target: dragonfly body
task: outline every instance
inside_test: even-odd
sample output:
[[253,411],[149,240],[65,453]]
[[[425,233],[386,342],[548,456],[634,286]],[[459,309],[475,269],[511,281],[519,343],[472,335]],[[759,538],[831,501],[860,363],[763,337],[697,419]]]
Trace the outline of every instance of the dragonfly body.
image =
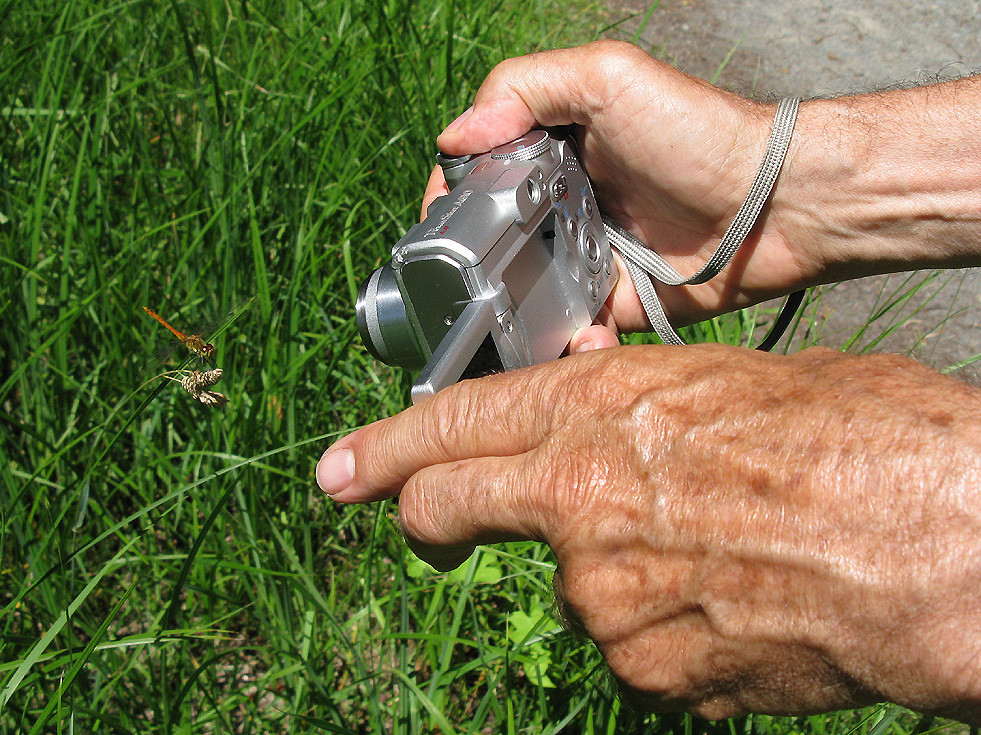
[[203,338],[196,334],[186,335],[176,329],[156,313],[147,307],[143,307],[147,314],[153,318],[170,331],[183,344],[193,353],[199,355],[204,359],[210,361],[215,352],[215,348],[213,344],[206,342]]

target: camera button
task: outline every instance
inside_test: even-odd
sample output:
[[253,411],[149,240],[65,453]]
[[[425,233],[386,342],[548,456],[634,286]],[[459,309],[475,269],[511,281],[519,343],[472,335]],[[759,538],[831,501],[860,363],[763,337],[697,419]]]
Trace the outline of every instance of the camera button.
[[584,236],[583,247],[586,258],[591,262],[596,263],[600,263],[600,253],[599,246],[594,236],[587,232]]
[[581,234],[579,240],[579,244],[580,252],[587,270],[594,276],[599,275],[603,268],[603,252],[595,229],[591,223],[586,223],[581,229]]
[[568,184],[565,176],[561,176],[552,184],[552,197],[555,201],[559,201],[565,198],[568,193]]

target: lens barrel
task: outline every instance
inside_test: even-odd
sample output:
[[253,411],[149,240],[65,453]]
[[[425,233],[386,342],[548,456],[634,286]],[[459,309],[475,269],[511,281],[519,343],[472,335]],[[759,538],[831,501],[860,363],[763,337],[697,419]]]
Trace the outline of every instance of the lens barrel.
[[413,370],[419,370],[425,365],[427,357],[420,346],[408,318],[404,301],[391,264],[386,264],[373,272],[360,286],[356,304],[356,315],[358,327],[363,342],[370,353],[379,360],[387,364]]

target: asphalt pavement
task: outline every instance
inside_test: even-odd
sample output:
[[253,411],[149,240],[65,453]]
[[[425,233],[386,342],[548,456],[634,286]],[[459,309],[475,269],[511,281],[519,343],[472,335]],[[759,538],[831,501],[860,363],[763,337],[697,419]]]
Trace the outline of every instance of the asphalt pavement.
[[[981,69],[981,0],[950,0],[941,3],[906,0],[850,0],[846,3],[815,0],[662,0],[651,14],[638,42],[656,56],[687,72],[745,95],[768,98],[790,94],[832,96],[967,75]],[[948,369],[981,353],[981,268],[937,273],[898,274],[862,279],[821,289],[821,297],[809,313],[811,343],[862,350],[907,353],[939,369]],[[615,20],[623,20],[608,35],[632,39],[652,4],[639,0],[607,0]],[[951,373],[981,385],[981,361]]]

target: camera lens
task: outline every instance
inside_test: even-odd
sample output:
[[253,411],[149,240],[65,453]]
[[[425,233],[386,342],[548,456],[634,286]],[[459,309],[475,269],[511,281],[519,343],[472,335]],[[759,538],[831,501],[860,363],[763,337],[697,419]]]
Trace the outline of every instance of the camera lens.
[[421,369],[425,365],[426,355],[422,352],[408,319],[403,299],[391,264],[386,264],[372,273],[360,286],[356,306],[356,315],[359,331],[366,348],[374,357],[387,364],[413,370]]

